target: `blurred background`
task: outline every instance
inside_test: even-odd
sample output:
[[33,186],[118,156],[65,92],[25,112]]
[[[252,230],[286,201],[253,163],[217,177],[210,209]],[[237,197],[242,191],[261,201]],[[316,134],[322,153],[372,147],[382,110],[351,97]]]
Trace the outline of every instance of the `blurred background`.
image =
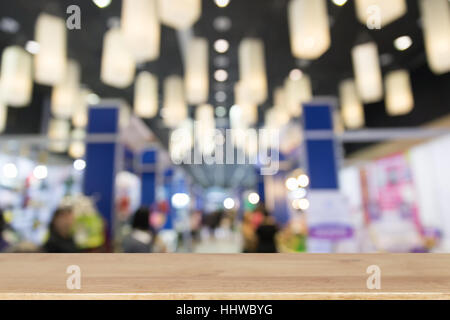
[[0,1],[0,252],[200,252],[223,253],[254,252],[450,252],[450,0],[111,0],[4,0]]

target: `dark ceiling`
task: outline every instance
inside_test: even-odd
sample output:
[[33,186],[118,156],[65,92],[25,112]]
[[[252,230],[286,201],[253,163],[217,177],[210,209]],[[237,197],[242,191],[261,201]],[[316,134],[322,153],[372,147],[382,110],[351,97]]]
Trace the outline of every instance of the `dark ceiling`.
[[[219,55],[213,51],[212,44],[216,39],[223,38],[230,42],[230,49],[225,55],[229,63],[225,68],[230,73],[227,83],[216,83],[211,75],[210,103],[217,106],[214,95],[217,90],[224,90],[228,95],[227,101],[219,104],[229,108],[233,105],[233,87],[238,78],[237,47],[242,38],[248,36],[261,37],[265,43],[267,69],[269,82],[270,96],[266,103],[260,108],[260,120],[265,109],[271,107],[273,89],[281,84],[292,68],[299,67],[312,77],[314,95],[336,95],[338,81],[352,76],[350,50],[361,37],[374,39],[377,43],[381,55],[389,55],[391,62],[383,65],[383,72],[396,68],[409,68],[411,75],[416,104],[415,110],[408,115],[399,117],[388,117],[384,109],[384,102],[366,106],[366,123],[369,128],[378,127],[416,126],[450,113],[450,74],[435,76],[430,71],[426,63],[417,0],[408,0],[408,11],[407,15],[380,30],[368,30],[356,20],[353,0],[351,0],[341,8],[328,1],[332,38],[331,48],[319,59],[314,61],[297,61],[291,56],[288,36],[287,13],[287,0],[232,0],[226,8],[218,8],[212,0],[203,0],[203,13],[201,18],[194,26],[194,35],[208,38],[210,42],[211,71],[216,69],[215,58]],[[19,31],[13,34],[0,31],[0,49],[15,43],[22,43],[33,38],[35,21],[39,13],[44,10],[55,12],[64,15],[66,7],[73,4],[79,5],[82,13],[81,30],[69,31],[69,56],[77,60],[82,66],[82,83],[104,98],[119,97],[126,98],[131,105],[133,97],[133,86],[121,91],[102,84],[99,78],[103,36],[112,19],[120,17],[121,1],[113,0],[109,7],[100,9],[90,0],[0,0],[0,18],[11,17],[21,25]],[[39,133],[42,127],[41,120],[50,92],[50,87],[36,86],[31,107],[24,109],[10,109],[7,129],[6,133]],[[182,59],[176,31],[167,27],[163,27],[160,60],[138,67],[158,74],[161,83],[166,76],[173,74],[183,75]],[[396,51],[393,45],[394,38],[408,34],[413,40],[413,46],[404,52]],[[167,144],[168,132],[158,119],[147,121],[150,127],[164,144]],[[231,18],[232,26],[227,32],[218,32],[213,26],[214,19],[220,16]],[[347,154],[359,149],[364,145],[349,144],[345,146]]]

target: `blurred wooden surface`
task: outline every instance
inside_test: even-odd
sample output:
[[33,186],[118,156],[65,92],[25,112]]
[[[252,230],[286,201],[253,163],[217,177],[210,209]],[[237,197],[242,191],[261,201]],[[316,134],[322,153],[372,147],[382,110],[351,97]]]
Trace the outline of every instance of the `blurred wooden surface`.
[[[388,254],[344,255],[306,254],[228,255],[192,254],[153,254],[145,255],[123,254],[87,254],[83,255],[69,254],[56,255],[42,254],[0,254],[0,299],[450,299],[450,255],[438,254],[404,254],[400,255]],[[81,269],[81,290],[70,290],[66,288],[66,280],[69,276],[66,272],[68,265],[78,265]],[[365,271],[369,265],[378,265],[381,269],[381,290],[367,290],[366,283],[369,276]]]

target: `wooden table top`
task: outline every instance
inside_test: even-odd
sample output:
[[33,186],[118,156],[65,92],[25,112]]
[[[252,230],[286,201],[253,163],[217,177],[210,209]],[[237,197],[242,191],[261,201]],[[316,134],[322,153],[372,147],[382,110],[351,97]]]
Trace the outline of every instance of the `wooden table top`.
[[[444,254],[270,254],[258,255],[254,254],[226,255],[204,254],[11,254],[0,254],[0,299],[220,299],[415,299],[450,299],[450,255]],[[71,290],[67,288],[66,282],[69,275],[66,271],[69,265],[78,265],[81,271],[81,290]],[[377,265],[381,271],[381,289],[368,289],[366,283],[369,276],[366,272],[370,265]]]

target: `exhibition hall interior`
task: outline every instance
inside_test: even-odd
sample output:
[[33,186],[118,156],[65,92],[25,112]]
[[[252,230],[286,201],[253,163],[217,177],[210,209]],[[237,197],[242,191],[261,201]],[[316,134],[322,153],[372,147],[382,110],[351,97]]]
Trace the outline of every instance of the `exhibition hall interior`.
[[399,253],[450,252],[450,0],[1,0],[0,13],[0,253]]

